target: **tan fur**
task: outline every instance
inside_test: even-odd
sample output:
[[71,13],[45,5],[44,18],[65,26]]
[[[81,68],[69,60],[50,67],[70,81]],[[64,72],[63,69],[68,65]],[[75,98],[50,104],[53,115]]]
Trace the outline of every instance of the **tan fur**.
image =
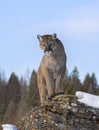
[[37,77],[38,83],[39,92],[40,96],[41,104],[43,104],[47,98],[47,97],[50,98],[56,95],[57,94],[62,92],[62,84],[64,76],[66,69],[66,56],[65,51],[63,45],[59,39],[57,37],[56,39],[56,34],[52,34],[54,35],[47,35],[41,36],[39,35],[37,36],[39,40],[41,49],[43,49],[44,53],[44,55],[43,57],[37,73]]

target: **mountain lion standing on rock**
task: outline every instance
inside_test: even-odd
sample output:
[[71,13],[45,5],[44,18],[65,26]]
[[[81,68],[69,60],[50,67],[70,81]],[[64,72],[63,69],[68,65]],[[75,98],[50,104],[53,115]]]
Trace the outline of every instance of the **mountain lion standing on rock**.
[[40,48],[44,51],[44,55],[43,57],[37,73],[37,78],[39,91],[41,103],[42,105],[47,99],[51,99],[51,98],[58,94],[62,94],[63,93],[62,88],[62,84],[64,76],[66,69],[66,56],[63,44],[62,43],[56,36],[56,34],[52,34],[54,35],[42,35],[44,36],[38,35],[37,37],[40,43]]

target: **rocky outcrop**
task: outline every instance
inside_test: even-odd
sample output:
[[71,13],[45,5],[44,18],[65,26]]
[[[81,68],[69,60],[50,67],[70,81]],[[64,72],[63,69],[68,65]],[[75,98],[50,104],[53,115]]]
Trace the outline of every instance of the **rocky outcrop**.
[[52,101],[48,101],[43,105],[39,107],[33,108],[32,110],[27,117],[23,117],[21,121],[17,124],[18,130],[99,130],[99,109],[96,109],[91,107],[85,106],[85,105],[78,102],[75,96],[72,96],[60,95],[53,98]]

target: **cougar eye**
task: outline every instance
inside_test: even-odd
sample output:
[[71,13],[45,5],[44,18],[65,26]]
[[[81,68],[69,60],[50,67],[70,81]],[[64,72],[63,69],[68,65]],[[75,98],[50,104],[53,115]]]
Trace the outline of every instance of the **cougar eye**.
[[47,46],[43,43],[40,45],[45,46]]

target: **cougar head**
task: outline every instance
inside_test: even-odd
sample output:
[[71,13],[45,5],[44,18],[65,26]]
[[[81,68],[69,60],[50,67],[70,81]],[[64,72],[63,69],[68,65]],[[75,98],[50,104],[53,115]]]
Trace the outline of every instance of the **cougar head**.
[[39,39],[40,47],[44,52],[46,55],[51,55],[53,52],[55,48],[55,46],[56,34],[55,33],[51,35],[46,35],[40,36],[42,35],[37,35],[38,41]]

